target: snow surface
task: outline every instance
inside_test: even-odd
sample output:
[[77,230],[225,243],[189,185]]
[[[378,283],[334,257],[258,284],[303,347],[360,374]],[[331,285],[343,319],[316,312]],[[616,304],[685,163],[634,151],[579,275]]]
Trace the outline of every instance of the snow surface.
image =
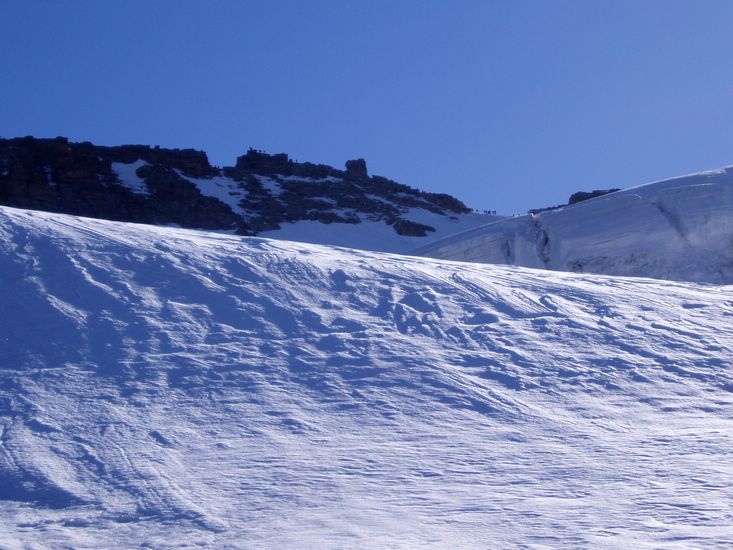
[[149,164],[143,160],[137,160],[131,163],[126,163],[116,162],[112,163],[112,170],[117,174],[120,184],[137,194],[148,195],[149,193],[146,182],[136,174],[136,170]]
[[500,263],[547,269],[728,284],[733,283],[733,166],[631,188],[559,209],[528,216],[523,216],[477,228],[416,249],[412,253],[438,258],[490,263]]
[[[370,251],[404,253],[413,249],[419,244],[432,242],[453,234],[458,233],[502,219],[504,217],[474,213],[461,214],[451,213],[444,215],[436,214],[422,208],[407,208],[401,218],[433,227],[436,230],[423,237],[416,237],[400,235],[382,220],[372,221],[365,215],[356,213],[363,221],[358,224],[338,223],[326,224],[317,221],[303,220],[292,223],[281,223],[281,229],[263,232],[258,236],[297,242],[355,248]],[[334,212],[344,214],[343,210],[333,208]]]
[[434,260],[0,208],[0,494],[0,547],[9,548],[251,547],[255,548],[576,547],[630,548],[719,547],[733,545],[733,376],[730,367],[733,338],[733,287],[564,273]]

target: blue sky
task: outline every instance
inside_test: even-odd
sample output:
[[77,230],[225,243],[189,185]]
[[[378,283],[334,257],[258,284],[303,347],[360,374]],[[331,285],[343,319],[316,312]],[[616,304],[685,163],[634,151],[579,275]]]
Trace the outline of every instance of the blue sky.
[[629,186],[733,163],[733,1],[476,0],[369,0],[167,1],[3,0],[0,40],[0,137],[63,135],[102,144],[141,143],[204,149],[214,164],[228,165],[248,147],[289,153],[293,158],[342,166],[346,158],[365,157],[371,171],[426,190],[452,193],[472,207],[510,213],[562,202],[574,191]]

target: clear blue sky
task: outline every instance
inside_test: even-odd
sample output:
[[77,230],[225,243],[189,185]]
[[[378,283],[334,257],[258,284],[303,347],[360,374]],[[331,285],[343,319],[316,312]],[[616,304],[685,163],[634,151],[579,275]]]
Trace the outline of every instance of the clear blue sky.
[[204,149],[214,164],[228,165],[249,146],[289,154],[294,158],[342,166],[347,158],[366,157],[370,171],[423,189],[453,193],[470,206],[509,213],[564,202],[573,191],[631,185],[733,163],[733,1],[516,0],[290,0],[167,0],[4,0],[0,6],[0,137],[63,135],[102,144],[141,143]]

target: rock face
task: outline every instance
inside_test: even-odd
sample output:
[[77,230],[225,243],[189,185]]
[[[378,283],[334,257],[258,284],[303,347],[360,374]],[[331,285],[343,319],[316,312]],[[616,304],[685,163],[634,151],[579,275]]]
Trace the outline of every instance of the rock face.
[[[22,138],[13,140],[0,140],[0,202],[4,205],[66,213],[113,220],[160,224],[170,224],[207,229],[233,229],[240,233],[247,233],[247,227],[226,205],[200,193],[195,185],[179,174],[185,174],[198,177],[210,176],[219,172],[210,166],[205,153],[192,150],[171,150],[137,146],[101,147],[86,143],[71,144],[65,138],[47,139]],[[114,162],[126,164],[144,159],[146,166],[137,171],[147,184],[149,193],[145,195],[137,194],[119,183],[119,176],[111,169]]]
[[611,188],[613,189],[601,190],[594,190],[590,192],[584,192],[580,191],[575,193],[570,196],[568,203],[570,205],[587,200],[615,192],[620,191],[620,188]]
[[349,176],[356,178],[367,178],[368,176],[366,162],[365,160],[360,158],[361,159],[350,160],[346,161],[346,171]]
[[0,139],[0,205],[43,210],[121,221],[157,224],[175,224],[181,227],[231,231],[246,235],[279,228],[281,223],[311,220],[326,223],[359,223],[364,220],[383,220],[401,235],[424,236],[434,228],[403,218],[410,208],[420,208],[438,214],[462,213],[469,211],[462,202],[448,195],[423,192],[380,176],[368,177],[365,159],[348,160],[344,171],[322,164],[293,162],[285,153],[271,154],[252,149],[236,159],[235,167],[212,167],[205,153],[191,149],[166,149],[142,145],[98,146],[88,142],[73,143],[62,137],[48,139],[26,138]]

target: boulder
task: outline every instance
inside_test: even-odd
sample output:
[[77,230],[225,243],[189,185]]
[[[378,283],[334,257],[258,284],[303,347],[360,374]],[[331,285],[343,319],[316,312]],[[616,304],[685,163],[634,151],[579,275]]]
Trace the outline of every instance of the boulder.
[[347,176],[354,178],[367,178],[368,176],[366,163],[365,159],[359,158],[360,159],[347,160],[345,164]]

